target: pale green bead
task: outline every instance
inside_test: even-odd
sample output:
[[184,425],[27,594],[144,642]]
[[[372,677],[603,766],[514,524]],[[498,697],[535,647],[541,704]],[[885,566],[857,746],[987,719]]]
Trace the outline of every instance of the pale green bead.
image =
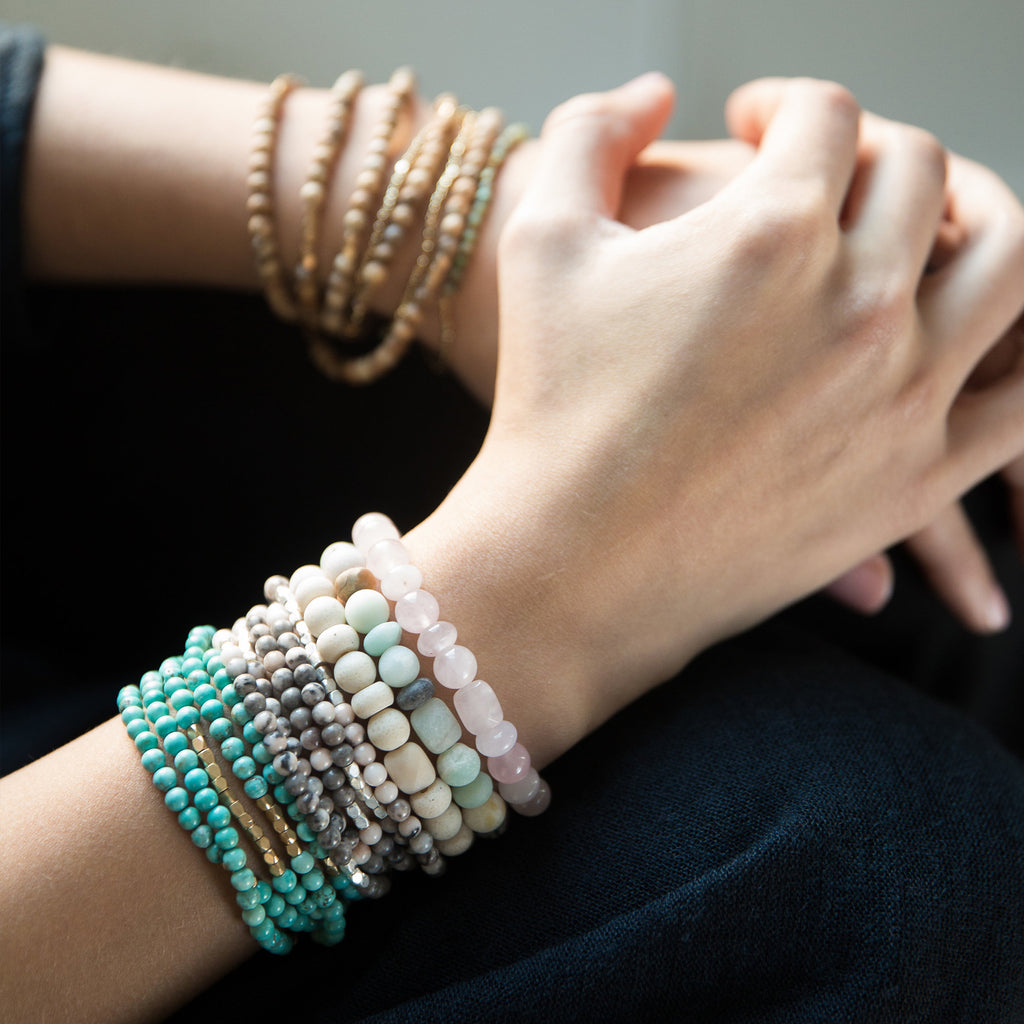
[[388,620],[390,616],[390,608],[386,598],[376,590],[363,589],[355,592],[346,601],[344,611],[348,624],[359,633],[364,634],[369,632],[375,627]]
[[487,801],[493,792],[493,783],[491,777],[482,771],[472,782],[467,785],[452,788],[453,798],[458,805],[466,810],[478,807]]
[[481,760],[477,751],[463,743],[458,742],[438,755],[436,767],[440,778],[453,787],[459,787],[467,785],[473,781],[480,772]]
[[432,753],[439,754],[446,750],[461,738],[461,726],[446,704],[435,696],[411,713],[410,718],[413,727],[425,747]]
[[396,621],[389,621],[377,625],[366,634],[363,643],[364,652],[373,657],[380,657],[388,649],[400,643],[402,634],[402,627]]
[[401,687],[410,683],[419,676],[420,667],[418,656],[407,647],[397,645],[387,649],[380,657],[378,665],[379,678],[393,687]]

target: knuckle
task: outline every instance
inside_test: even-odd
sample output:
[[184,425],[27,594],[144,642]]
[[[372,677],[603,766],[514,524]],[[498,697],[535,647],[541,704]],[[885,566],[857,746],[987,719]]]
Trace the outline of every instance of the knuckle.
[[601,122],[608,118],[612,111],[612,105],[607,95],[600,93],[585,93],[570,98],[553,109],[546,119],[543,128],[543,134],[558,130],[567,124],[577,122]]
[[900,130],[903,137],[903,141],[915,162],[927,172],[932,180],[941,186],[945,183],[947,171],[947,153],[945,148],[937,137],[929,131],[918,127],[902,126]]
[[834,81],[805,78],[797,78],[791,84],[791,88],[803,92],[835,116],[853,120],[860,116],[861,106],[849,89]]
[[563,259],[570,253],[582,251],[591,219],[579,211],[571,209],[535,210],[522,206],[509,219],[502,231],[498,246],[498,261],[511,262],[527,259],[539,261],[554,257]]

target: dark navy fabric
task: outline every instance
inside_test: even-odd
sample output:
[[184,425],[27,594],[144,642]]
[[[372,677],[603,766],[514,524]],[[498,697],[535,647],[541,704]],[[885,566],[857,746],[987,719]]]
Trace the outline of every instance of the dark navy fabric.
[[[351,909],[347,942],[329,952],[308,944],[284,961],[259,954],[171,1019],[192,1024],[257,1014],[264,1020],[419,1022],[693,1021],[720,1024],[843,1022],[1024,1022],[1024,628],[997,638],[970,638],[955,624],[900,555],[900,585],[890,610],[868,622],[816,598],[701,656],[677,678],[633,705],[550,767],[554,805],[541,819],[516,819],[501,840],[479,842],[440,879],[399,878],[390,897]],[[430,511],[458,476],[483,436],[487,415],[416,356],[373,390],[340,390],[312,371],[293,332],[271,321],[259,299],[163,290],[37,288],[28,294],[33,331],[5,332],[3,348],[3,676],[0,754],[8,771],[112,715],[115,690],[176,650],[193,622],[226,623],[259,598],[263,577],[313,559],[363,511],[380,507],[406,528]],[[1019,616],[1024,614],[1024,569],[1010,539],[1003,490],[994,481],[971,496],[970,511],[983,530]],[[346,437],[368,422],[382,437],[375,459],[346,458]],[[58,598],[79,608],[55,629],[39,627]],[[409,450],[402,460],[386,457],[400,431]]]

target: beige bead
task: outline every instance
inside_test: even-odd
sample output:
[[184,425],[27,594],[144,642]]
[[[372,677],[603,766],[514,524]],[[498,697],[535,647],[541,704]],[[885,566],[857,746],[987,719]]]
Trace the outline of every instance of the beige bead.
[[294,592],[297,586],[306,579],[312,576],[320,576],[325,575],[320,566],[315,564],[307,564],[300,567],[293,572],[288,581],[288,587]]
[[422,791],[413,795],[410,799],[411,804],[416,814],[422,819],[430,819],[435,818],[445,812],[452,805],[452,794],[450,786],[438,777],[431,784]]
[[373,715],[368,722],[366,728],[367,737],[380,751],[388,751],[395,750],[408,740],[410,735],[410,726],[408,718],[402,711],[392,708],[388,708]]
[[335,664],[351,652],[357,652],[359,647],[359,636],[353,628],[343,623],[336,623],[325,628],[316,640],[317,650],[323,661]]
[[454,838],[462,828],[464,818],[458,806],[453,803],[448,806],[441,814],[431,819],[423,821],[423,828],[437,840],[448,840]]
[[[334,671],[334,679],[339,688],[345,692],[351,694],[358,693],[376,681],[376,667],[371,657],[358,649],[353,649],[336,660]],[[354,646],[358,647],[358,637]]]
[[457,856],[467,851],[472,845],[475,837],[473,832],[464,822],[459,831],[453,838],[445,840],[439,840],[435,842],[435,847],[443,856]]
[[321,596],[335,596],[336,590],[333,581],[322,575],[315,575],[303,580],[293,591],[296,602],[300,609],[304,612],[309,603],[315,598]]
[[505,821],[507,814],[507,806],[504,800],[497,791],[494,791],[487,801],[475,808],[462,810],[462,817],[466,824],[477,834],[484,834],[494,831]]
[[435,769],[423,749],[417,743],[409,742],[396,750],[384,755],[384,763],[392,780],[401,791],[408,795],[420,792],[431,784],[436,777]]
[[354,694],[349,702],[355,714],[362,719],[367,719],[386,708],[391,706],[394,702],[394,692],[391,687],[380,680],[365,687]]
[[364,558],[353,544],[345,541],[339,541],[331,544],[322,552],[320,559],[320,566],[326,576],[331,579],[335,579],[342,572],[347,569],[364,565]]
[[[335,598],[328,595],[323,595],[313,598],[306,607],[304,614],[304,621],[315,639],[332,626],[346,624],[343,604]],[[327,659],[336,662],[337,658]]]
[[345,570],[338,575],[335,585],[338,597],[341,601],[345,601],[357,591],[367,589],[376,589],[376,579],[370,571],[363,566],[357,566]]

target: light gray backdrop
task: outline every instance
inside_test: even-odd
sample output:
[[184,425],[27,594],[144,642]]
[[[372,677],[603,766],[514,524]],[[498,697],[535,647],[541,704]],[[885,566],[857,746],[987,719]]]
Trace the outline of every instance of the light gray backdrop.
[[1019,0],[843,0],[581,0],[559,3],[542,0],[449,0],[432,3],[361,0],[5,0],[0,17],[36,23],[55,41],[142,59],[267,80],[282,69],[300,72],[315,84],[329,84],[343,67],[358,66],[379,81],[401,62],[414,65],[428,94],[449,88],[475,107],[493,103],[538,129],[548,108],[575,92],[606,87],[654,66],[670,74],[680,86],[680,104],[671,133],[684,138],[722,135],[721,106],[732,87],[761,74],[805,74],[834,78],[851,87],[865,107],[930,128],[949,146],[992,165],[1024,195],[1024,4]]

